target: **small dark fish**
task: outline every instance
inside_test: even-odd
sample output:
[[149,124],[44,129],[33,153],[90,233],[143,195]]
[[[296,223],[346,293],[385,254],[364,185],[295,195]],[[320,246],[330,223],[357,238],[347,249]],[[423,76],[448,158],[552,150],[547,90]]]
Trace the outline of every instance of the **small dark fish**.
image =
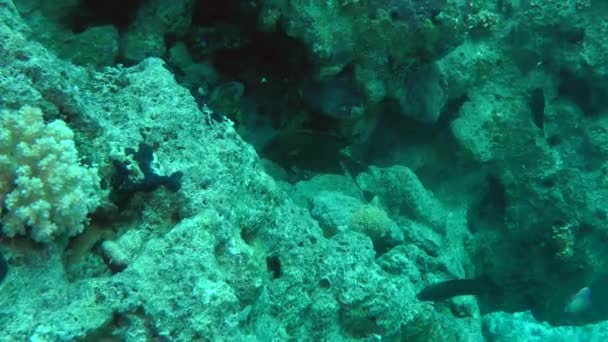
[[442,301],[453,297],[465,295],[498,295],[503,292],[496,284],[487,277],[478,277],[480,278],[468,279],[457,279],[445,281],[430,285],[421,290],[417,295],[417,299],[424,301]]
[[544,130],[545,110],[545,96],[543,88],[536,88],[532,90],[530,98],[529,104],[533,120],[536,126],[542,131]]
[[[557,325],[585,325],[608,320],[608,278],[608,274],[603,274],[598,276],[585,287],[579,290],[567,300],[560,317],[552,316],[551,321]],[[445,281],[430,285],[421,290],[416,296],[419,301],[442,301],[458,296],[468,295],[479,296],[502,297],[507,292],[518,292],[532,286],[530,282],[512,281],[499,285],[486,276],[482,276],[474,279],[458,279]],[[535,317],[535,305],[532,301],[530,308]],[[544,307],[542,302],[539,307]],[[554,313],[559,316],[560,312]]]
[[6,260],[2,254],[0,252],[0,283],[3,281],[6,276],[8,272],[8,264]]

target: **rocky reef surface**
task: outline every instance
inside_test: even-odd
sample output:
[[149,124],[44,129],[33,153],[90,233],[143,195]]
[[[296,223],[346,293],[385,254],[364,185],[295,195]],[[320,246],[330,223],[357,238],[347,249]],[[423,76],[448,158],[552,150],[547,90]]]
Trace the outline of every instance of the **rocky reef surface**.
[[[534,1],[516,0],[311,0],[307,1],[113,0],[0,0],[0,254],[0,341],[602,341],[607,339],[608,300],[592,286],[603,282],[608,268],[608,173],[607,26],[608,4],[592,0]],[[468,288],[448,289],[427,301],[415,296],[428,285],[463,279]],[[587,286],[593,291],[578,310],[566,310],[571,297]]]

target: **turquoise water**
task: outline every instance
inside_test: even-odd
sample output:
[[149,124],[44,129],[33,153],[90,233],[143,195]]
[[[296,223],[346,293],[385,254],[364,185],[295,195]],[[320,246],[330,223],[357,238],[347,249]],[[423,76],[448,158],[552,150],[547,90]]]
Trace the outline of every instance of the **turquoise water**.
[[155,0],[0,0],[0,341],[608,341],[608,248],[608,213],[607,26],[608,4],[594,0],[535,1],[519,0],[345,0],[267,1]]

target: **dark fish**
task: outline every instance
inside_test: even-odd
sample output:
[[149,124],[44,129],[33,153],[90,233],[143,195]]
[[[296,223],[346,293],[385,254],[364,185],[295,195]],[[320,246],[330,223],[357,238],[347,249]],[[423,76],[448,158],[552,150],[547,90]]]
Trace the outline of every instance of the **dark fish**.
[[532,90],[530,98],[529,104],[534,123],[542,132],[544,130],[545,108],[545,96],[543,88],[536,88]]
[[8,272],[8,264],[6,260],[2,254],[0,252],[0,283],[3,281],[6,276]]
[[[546,306],[543,302],[536,303],[532,301],[529,308],[536,318],[557,325],[583,325],[597,323],[608,319],[608,274],[604,274],[597,277],[585,287],[579,290],[567,300],[561,313],[557,312],[547,316],[538,316]],[[416,296],[419,301],[443,301],[453,297],[465,295],[499,297],[505,296],[507,292],[518,292],[534,285],[529,282],[513,280],[507,283],[498,285],[488,277],[484,276],[478,278],[468,279],[458,279],[445,281],[430,285],[421,290]]]
[[442,301],[453,297],[465,295],[498,295],[502,293],[502,289],[487,277],[478,277],[480,278],[468,279],[457,279],[445,281],[430,285],[421,290],[417,295],[417,299],[424,301]]

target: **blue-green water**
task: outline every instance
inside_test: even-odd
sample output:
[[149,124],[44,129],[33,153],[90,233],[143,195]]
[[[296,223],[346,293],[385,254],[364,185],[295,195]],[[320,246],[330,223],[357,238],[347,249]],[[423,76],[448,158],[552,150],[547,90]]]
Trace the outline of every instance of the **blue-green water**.
[[608,211],[608,77],[607,4],[598,0],[529,1],[525,0],[264,0],[248,1],[174,0],[0,0],[0,341],[608,341]]

